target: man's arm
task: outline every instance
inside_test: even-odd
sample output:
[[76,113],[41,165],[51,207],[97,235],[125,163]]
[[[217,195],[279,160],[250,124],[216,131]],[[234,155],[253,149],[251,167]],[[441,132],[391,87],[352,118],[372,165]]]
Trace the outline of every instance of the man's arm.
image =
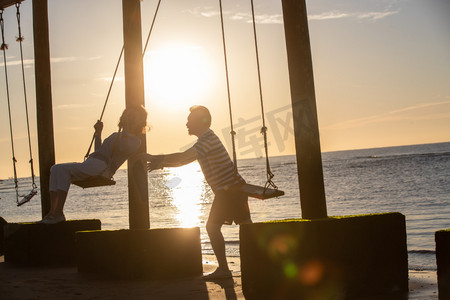
[[152,155],[145,153],[138,155],[138,159],[144,162],[147,162],[147,170],[152,171],[150,170],[160,169],[164,167],[177,167],[185,165],[197,160],[198,154],[196,150],[192,147],[187,150],[183,152],[175,153],[164,155]]
[[196,150],[192,147],[187,150],[183,152],[175,153],[164,155],[163,154],[163,159],[160,166],[163,167],[177,167],[185,165],[197,160],[198,156],[198,154]]

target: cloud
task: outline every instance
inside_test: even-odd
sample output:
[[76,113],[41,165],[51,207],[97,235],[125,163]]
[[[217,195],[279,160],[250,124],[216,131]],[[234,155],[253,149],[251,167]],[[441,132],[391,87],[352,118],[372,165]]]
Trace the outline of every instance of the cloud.
[[[329,20],[344,19],[365,20],[376,21],[398,13],[398,10],[392,10],[392,8],[388,8],[383,11],[357,12],[330,11],[317,14],[308,15],[308,20]],[[255,17],[256,23],[261,24],[283,24],[283,18],[282,14],[256,14]],[[198,7],[185,11],[188,13],[199,16],[210,18],[219,16],[219,9],[212,7]],[[252,23],[252,18],[251,13],[245,12],[232,13],[224,10],[223,15],[233,20],[248,23]]]
[[84,130],[87,128],[83,127],[65,127],[64,130],[71,131],[77,131]]
[[55,63],[68,62],[72,62],[77,60],[77,58],[75,57],[61,57],[57,58],[52,58],[50,59],[51,63]]
[[323,20],[342,19],[347,18],[351,19],[368,20],[374,21],[399,13],[399,10],[394,11],[372,12],[360,12],[352,13],[335,11],[320,13],[322,14],[309,15],[308,18],[310,20]]
[[[255,20],[257,24],[283,24],[283,16],[280,14],[265,14],[263,15],[255,15]],[[242,22],[248,23],[252,23],[252,17],[250,13],[237,13],[229,17],[233,20],[244,21]]]
[[309,15],[308,18],[310,20],[323,20],[338,19],[347,18],[351,16],[351,14],[338,12],[333,11],[335,12],[327,12],[315,15]]
[[[283,18],[281,14],[266,14],[262,15],[256,14],[255,19],[256,23],[261,24],[283,24]],[[199,7],[192,9],[186,11],[192,14],[210,18],[219,16],[219,10],[212,7],[206,7],[204,8]],[[232,13],[228,11],[223,11],[223,15],[231,19],[236,21],[240,21],[246,23],[252,23],[252,18],[251,13],[244,12]]]
[[398,13],[398,11],[388,11],[386,12],[373,12],[365,13],[358,15],[357,16],[358,19],[367,19],[376,20],[384,18],[388,16],[393,15]]
[[[97,56],[93,57],[54,57],[50,59],[51,64],[56,63],[72,62],[79,61],[91,61],[95,60],[100,59],[100,56]],[[15,60],[13,61],[7,61],[7,66],[10,66],[21,65],[21,61],[19,60]],[[24,62],[24,66],[29,66],[34,65],[34,59],[25,59]],[[0,66],[3,67],[5,63],[0,63]]]
[[97,60],[101,58],[101,56],[96,56],[92,57],[60,57],[56,58],[54,57],[50,59],[51,61],[51,63],[61,63],[66,62],[85,61],[92,61]]
[[340,122],[335,124],[323,127],[324,129],[331,130],[340,130],[361,127],[370,124],[399,121],[412,121],[427,120],[450,119],[450,101],[443,101],[439,102],[424,103],[417,105],[395,110],[382,114]]
[[[21,61],[19,60],[15,60],[13,61],[7,61],[7,65],[8,67],[11,66],[20,65],[21,63]],[[29,66],[34,64],[34,59],[28,59],[24,60],[24,66]],[[4,65],[3,61],[0,65],[2,68]]]
[[95,105],[93,104],[63,104],[55,107],[55,109],[62,110],[74,109],[83,108],[92,107]]
[[[96,79],[99,80],[108,82],[111,82],[113,77],[111,76],[107,77],[100,77]],[[116,82],[124,81],[124,77],[122,76],[116,76],[114,80]]]
[[[184,11],[184,12],[189,13],[193,15],[205,17],[209,17],[207,18],[219,16],[219,10],[212,7],[197,7],[195,8],[189,9]],[[224,15],[226,14],[224,11]]]

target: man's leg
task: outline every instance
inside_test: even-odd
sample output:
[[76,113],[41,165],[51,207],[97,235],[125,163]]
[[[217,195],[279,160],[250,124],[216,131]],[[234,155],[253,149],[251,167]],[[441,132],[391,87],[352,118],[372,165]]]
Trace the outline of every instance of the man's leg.
[[217,259],[218,263],[220,269],[224,271],[229,271],[229,270],[226,257],[225,246],[225,242],[222,232],[221,234],[221,229],[222,225],[215,224],[208,222],[206,226],[207,232],[210,239],[211,245]]

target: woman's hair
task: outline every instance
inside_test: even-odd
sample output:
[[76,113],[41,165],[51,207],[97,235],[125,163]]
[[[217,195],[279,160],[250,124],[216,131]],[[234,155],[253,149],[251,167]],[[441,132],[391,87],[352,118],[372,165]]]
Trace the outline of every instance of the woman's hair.
[[138,135],[144,133],[147,126],[147,116],[148,114],[145,108],[141,105],[142,106],[135,106],[126,108],[123,112],[120,118],[118,125],[120,130],[125,128],[129,132],[133,134]]

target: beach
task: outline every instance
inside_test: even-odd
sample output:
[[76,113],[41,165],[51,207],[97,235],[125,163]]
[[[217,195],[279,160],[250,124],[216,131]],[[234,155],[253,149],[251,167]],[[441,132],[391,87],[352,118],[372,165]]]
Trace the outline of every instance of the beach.
[[[406,216],[409,280],[409,295],[400,299],[438,299],[437,288],[434,232],[449,227],[448,216],[450,212],[450,177],[447,171],[450,166],[450,143],[396,147],[327,153],[323,154],[325,183],[327,191],[327,206],[329,216],[351,215],[390,212],[400,212]],[[163,281],[139,281],[107,280],[78,273],[76,268],[20,268],[7,265],[0,259],[0,299],[174,299],[244,299],[241,284],[239,226],[224,226],[223,231],[230,268],[233,270],[233,280],[222,282],[204,282],[200,277]],[[203,273],[213,271],[217,264],[205,229],[205,225],[213,198],[213,194],[205,183],[197,164],[184,167],[149,173],[149,189],[151,228],[200,227],[203,264]],[[119,170],[115,177],[117,184],[114,188],[82,189],[75,186],[71,189],[65,212],[68,219],[101,219],[103,230],[114,230],[128,228],[127,170]],[[295,157],[272,157],[273,172],[277,175],[277,182],[286,193],[283,197],[263,201],[251,198],[249,204],[254,222],[299,218],[300,209]],[[2,203],[2,216],[9,222],[33,222],[41,218],[40,195],[18,209],[14,202],[15,194],[13,181],[9,179],[0,183]],[[264,160],[252,159],[239,162],[241,173],[249,183],[262,182],[259,176],[264,171]],[[21,186],[31,183],[28,177],[20,180]],[[377,297],[368,299],[387,299]]]
[[[0,299],[10,300],[19,299],[127,299],[245,299],[242,292],[239,258],[229,258],[229,265],[233,273],[233,279],[223,279],[216,282],[206,282],[200,277],[176,279],[172,280],[121,280],[105,279],[95,276],[78,273],[76,267],[60,267],[56,268],[36,267],[18,267],[5,264],[2,256],[0,262]],[[213,272],[217,266],[213,256],[203,255],[203,272]]]
[[[0,259],[0,299],[10,300],[35,299],[44,299],[49,300],[58,299],[245,299],[242,289],[240,266],[240,260],[237,256],[229,258],[229,265],[233,273],[233,279],[224,279],[213,282],[204,281],[201,277],[186,278],[169,280],[119,280],[107,279],[96,276],[78,273],[76,267],[59,267],[55,268],[43,267],[22,267],[12,266],[4,263],[3,255]],[[432,271],[409,271],[409,294],[403,299],[418,300],[438,299],[436,272]],[[212,272],[217,266],[214,256],[210,255],[203,255],[203,272]],[[370,296],[360,299],[392,299],[386,295],[381,296]]]

